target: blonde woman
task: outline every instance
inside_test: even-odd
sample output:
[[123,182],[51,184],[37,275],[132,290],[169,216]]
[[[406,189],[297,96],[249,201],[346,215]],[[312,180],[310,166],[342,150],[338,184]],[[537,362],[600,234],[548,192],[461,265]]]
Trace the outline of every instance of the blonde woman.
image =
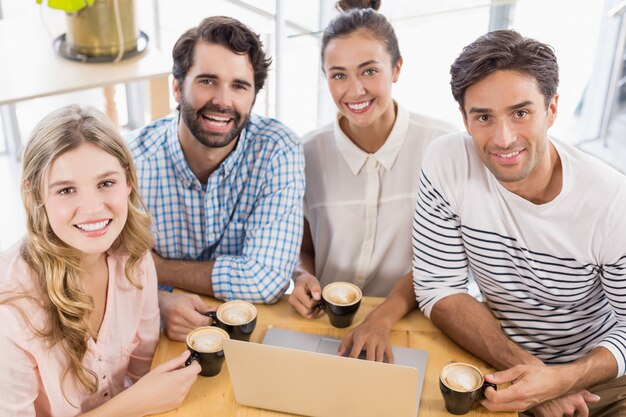
[[138,416],[165,411],[176,407],[186,395],[200,369],[197,364],[182,368],[188,352],[148,372],[159,335],[159,318],[156,275],[150,252],[152,241],[149,229],[150,219],[141,207],[131,156],[119,134],[102,113],[93,109],[70,106],[51,113],[35,127],[23,155],[22,196],[27,218],[27,235],[19,244],[0,255],[0,391],[3,399],[0,403],[0,416]]

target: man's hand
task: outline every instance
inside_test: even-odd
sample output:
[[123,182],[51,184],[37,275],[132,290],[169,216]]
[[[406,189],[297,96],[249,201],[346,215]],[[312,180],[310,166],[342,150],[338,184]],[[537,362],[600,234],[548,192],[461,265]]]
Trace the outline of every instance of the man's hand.
[[212,319],[204,315],[209,311],[216,310],[208,307],[197,294],[174,294],[162,291],[159,291],[159,305],[166,334],[170,339],[180,341],[185,341],[187,334],[195,328],[212,324]]
[[[512,383],[509,387],[496,391],[491,388],[485,390],[486,399],[482,401],[483,406],[492,411],[522,411],[536,407],[551,400],[564,397],[564,401],[559,401],[539,407],[537,411],[550,413],[549,409],[556,409],[564,407],[570,412],[570,407],[565,403],[570,402],[573,408],[583,411],[587,406],[583,404],[587,397],[593,401],[597,396],[587,396],[583,398],[581,393],[568,395],[574,383],[567,370],[567,365],[561,366],[529,365],[518,365],[509,369],[484,376],[486,381],[496,384]],[[580,399],[575,395],[581,395]]]
[[589,417],[589,412],[587,403],[593,403],[599,401],[600,397],[591,393],[585,389],[580,392],[551,400],[543,403],[529,410],[536,417]]
[[318,307],[321,300],[321,288],[318,279],[314,276],[307,272],[303,272],[295,278],[295,286],[293,291],[290,295],[288,301],[296,311],[306,318],[317,318],[325,313]]
[[379,320],[371,313],[361,324],[347,334],[344,338],[339,348],[338,354],[342,356],[358,357],[363,349],[366,351],[366,359],[381,362],[385,361],[390,363],[394,362],[391,343],[389,338],[391,327],[383,319]]

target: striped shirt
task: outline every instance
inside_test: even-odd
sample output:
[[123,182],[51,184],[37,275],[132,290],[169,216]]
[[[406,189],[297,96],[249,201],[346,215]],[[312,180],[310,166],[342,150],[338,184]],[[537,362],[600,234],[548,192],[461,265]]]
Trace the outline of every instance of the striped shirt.
[[622,214],[626,203],[626,179],[609,167],[569,145],[553,140],[563,167],[563,185],[559,195],[547,204],[536,205],[505,189],[480,161],[470,138],[465,134],[443,136],[433,143],[424,159],[420,181],[420,190],[413,223],[413,267],[415,292],[421,309],[429,317],[435,303],[446,296],[467,291],[469,273],[473,275],[490,308],[499,320],[503,330],[511,339],[532,354],[548,364],[566,363],[579,359],[597,346],[606,347],[614,356],[618,364],[618,376],[625,373],[626,353],[626,217]]
[[302,146],[298,136],[279,122],[252,114],[233,151],[211,175],[206,184],[201,184],[187,164],[178,139],[178,114],[153,122],[144,128],[132,133],[129,143],[135,164],[143,200],[154,219],[156,230],[155,252],[166,258],[190,260],[215,260],[211,277],[215,297],[223,299],[239,299],[269,303],[276,301],[289,286],[290,277],[297,262],[301,241],[303,225],[302,200],[304,192],[304,167]]

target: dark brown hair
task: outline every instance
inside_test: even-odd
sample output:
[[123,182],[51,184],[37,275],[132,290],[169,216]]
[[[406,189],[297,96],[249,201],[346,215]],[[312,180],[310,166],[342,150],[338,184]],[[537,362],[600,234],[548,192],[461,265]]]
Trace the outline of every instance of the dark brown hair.
[[451,79],[450,83],[454,99],[459,103],[460,108],[464,111],[464,96],[467,89],[488,75],[499,70],[514,70],[531,76],[535,79],[540,90],[544,96],[546,106],[556,94],[559,81],[559,71],[556,57],[552,47],[536,40],[524,37],[514,30],[497,30],[484,35],[465,47],[450,68]]
[[392,66],[395,66],[401,58],[398,42],[394,29],[385,16],[377,12],[381,2],[380,0],[343,0],[337,2],[336,7],[342,12],[331,21],[324,31],[322,39],[321,55],[322,69],[323,71],[324,52],[329,42],[337,37],[346,36],[361,29],[367,30],[377,39],[385,43],[386,49],[390,55],[392,60]]
[[266,57],[263,47],[258,35],[251,31],[246,25],[235,19],[223,16],[213,16],[204,19],[198,26],[188,30],[179,38],[174,46],[172,54],[173,58],[173,76],[182,84],[189,69],[193,64],[195,45],[200,41],[221,45],[233,52],[242,55],[248,55],[254,72],[255,93],[263,88],[271,62],[271,58]]

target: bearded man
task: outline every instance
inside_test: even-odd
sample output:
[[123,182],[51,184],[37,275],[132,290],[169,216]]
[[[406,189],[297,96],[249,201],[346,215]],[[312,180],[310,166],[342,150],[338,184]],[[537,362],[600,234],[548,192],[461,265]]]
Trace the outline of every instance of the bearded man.
[[250,113],[257,95],[265,82],[270,61],[266,56],[258,36],[242,23],[230,17],[212,16],[183,34],[173,47],[173,93],[179,105],[177,114],[156,121],[133,133],[129,141],[136,166],[143,200],[154,220],[155,228],[154,258],[160,285],[159,302],[167,335],[174,340],[183,340],[192,328],[210,324],[211,320],[204,314],[209,310],[197,294],[173,294],[165,287],[173,287],[226,300],[241,299],[259,303],[274,303],[287,289],[298,257],[303,227],[302,201],[304,190],[304,168],[302,146],[296,134],[279,122]]

